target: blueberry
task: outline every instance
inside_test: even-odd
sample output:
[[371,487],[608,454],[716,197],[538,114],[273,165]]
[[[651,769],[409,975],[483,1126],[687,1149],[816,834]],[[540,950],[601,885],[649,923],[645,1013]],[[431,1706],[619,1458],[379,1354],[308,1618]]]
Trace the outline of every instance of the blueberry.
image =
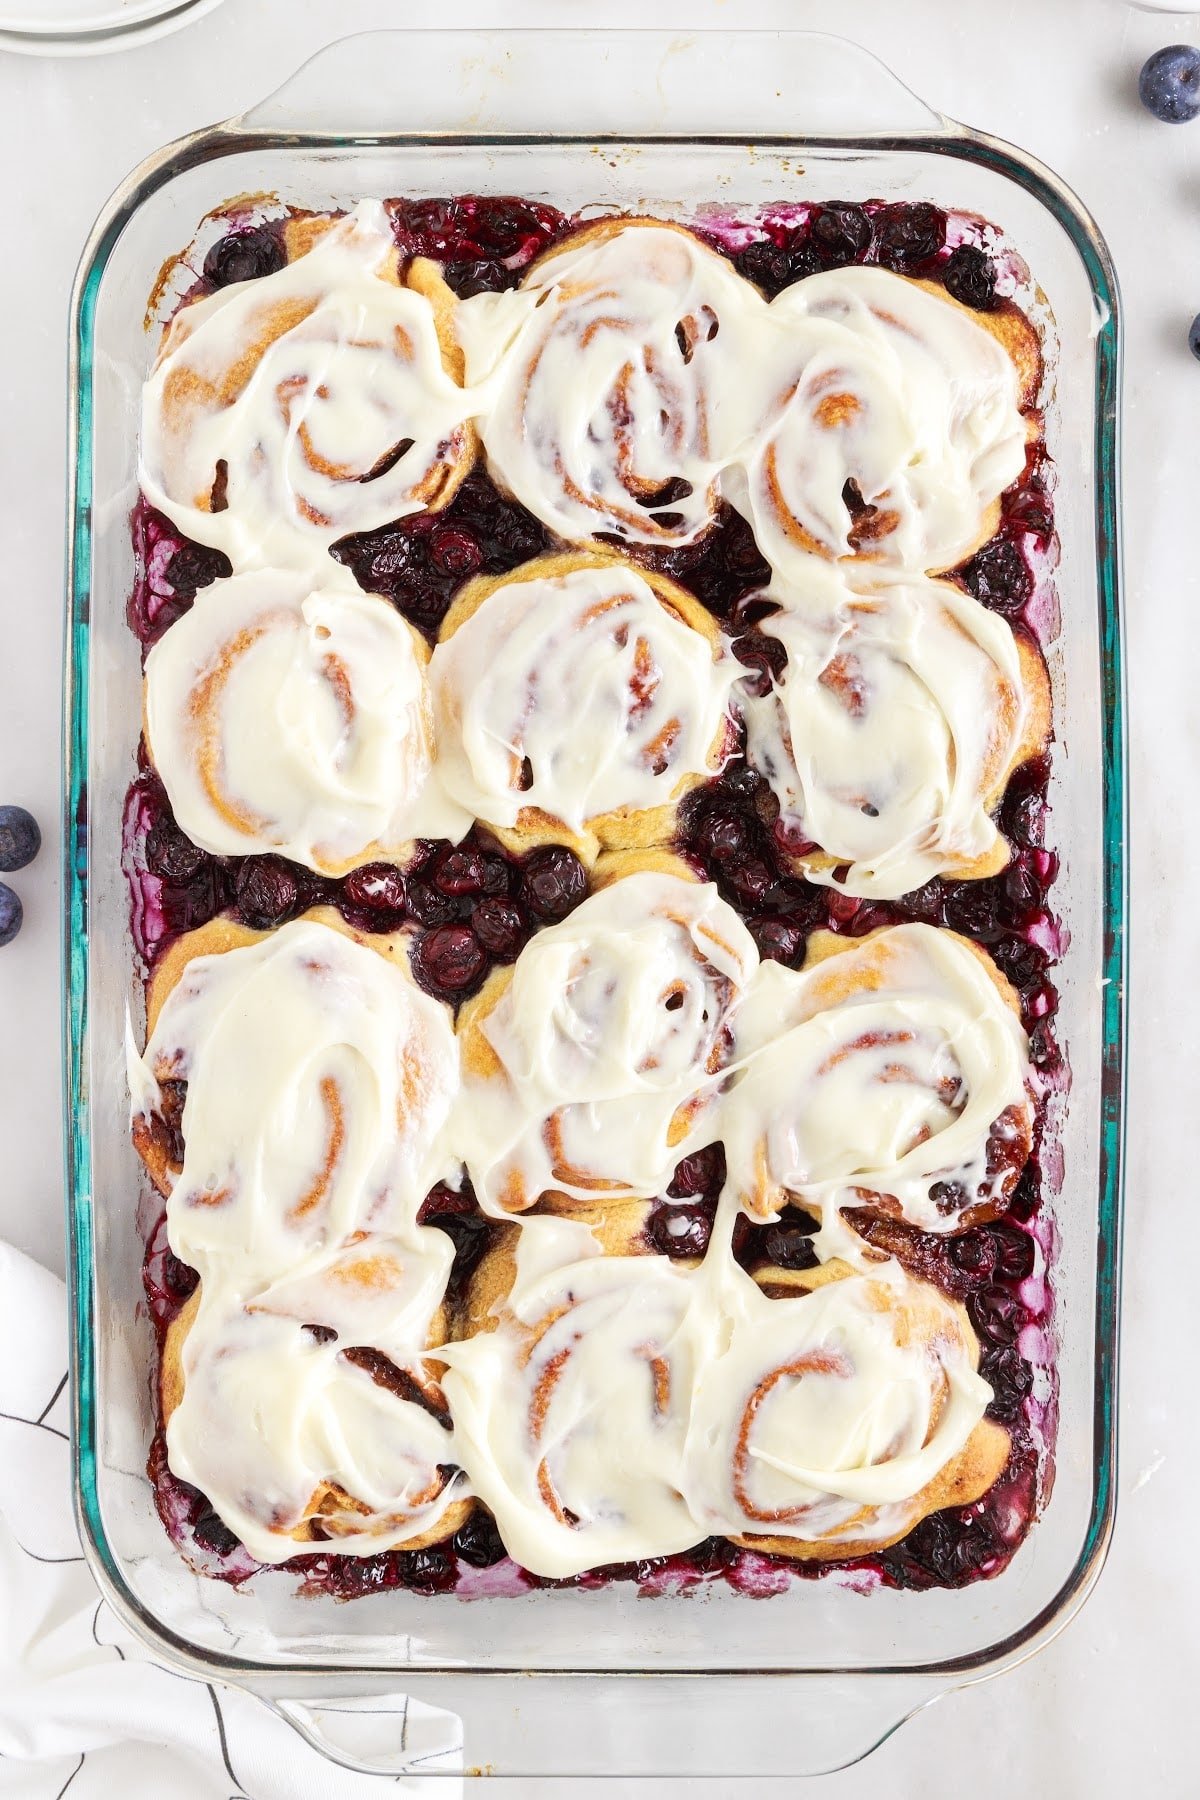
[[472,910],[470,922],[477,939],[491,955],[501,961],[514,960],[523,944],[526,928],[526,921],[520,908],[512,901],[502,897],[488,896],[479,901]]
[[18,806],[0,806],[0,870],[6,873],[22,869],[35,858],[41,846],[41,834],[35,819],[28,811]]
[[1191,323],[1188,340],[1190,349],[1193,355],[1200,359],[1200,313]]
[[702,1258],[707,1250],[713,1223],[712,1206],[702,1203],[660,1207],[652,1213],[648,1227],[648,1234],[655,1248],[663,1255],[673,1258]]
[[23,912],[21,901],[15,892],[5,884],[0,883],[0,947],[9,943],[17,934],[21,927]]
[[1189,45],[1172,45],[1155,52],[1143,65],[1139,78],[1139,96],[1144,106],[1162,122],[1189,122],[1200,113],[1200,49]]
[[215,549],[195,544],[189,541],[184,543],[171,557],[166,569],[166,580],[177,596],[193,596],[199,588],[209,585],[216,580],[231,577],[232,565],[225,553]]
[[449,923],[429,930],[417,941],[412,958],[413,971],[419,983],[437,997],[455,1001],[477,982],[486,967],[487,959],[485,951],[466,924]]
[[994,306],[996,298],[995,287],[996,269],[981,248],[970,244],[959,244],[951,253],[943,269],[943,282],[948,293],[962,304],[977,310],[989,310]]
[[266,930],[284,923],[297,908],[299,897],[298,883],[292,871],[282,859],[269,855],[246,859],[239,870],[236,885],[238,909],[245,924],[253,929]]
[[564,846],[548,846],[532,852],[525,862],[522,875],[523,892],[530,908],[541,919],[555,921],[564,918],[583,900],[587,891],[587,874],[578,857]]
[[462,1560],[475,1567],[487,1568],[504,1559],[507,1553],[492,1516],[482,1509],[475,1509],[452,1539],[452,1547]]
[[872,234],[870,219],[861,207],[850,203],[832,203],[821,210],[812,226],[812,237],[823,259],[835,266],[858,260],[869,246]]
[[284,249],[279,237],[270,227],[251,227],[228,234],[211,247],[204,261],[204,275],[215,287],[220,288],[273,274],[283,268],[286,260]]

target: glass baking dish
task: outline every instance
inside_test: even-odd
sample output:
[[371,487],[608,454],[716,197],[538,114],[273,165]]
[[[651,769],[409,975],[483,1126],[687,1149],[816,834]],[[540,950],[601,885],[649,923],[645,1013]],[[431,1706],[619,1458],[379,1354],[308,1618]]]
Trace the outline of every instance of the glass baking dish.
[[[65,703],[65,1098],[77,1499],[83,1543],[106,1598],[157,1655],[187,1672],[252,1690],[339,1761],[397,1772],[422,1756],[413,1733],[382,1762],[338,1745],[331,1722],[350,1700],[398,1692],[461,1716],[465,1766],[504,1774],[783,1775],[815,1772],[853,1761],[940,1693],[1014,1665],[1057,1633],[1095,1582],[1110,1535],[1114,1509],[1125,919],[1117,430],[1119,347],[1116,284],[1106,248],[1086,212],[1052,174],[1005,145],[934,114],[855,45],[807,33],[414,32],[359,36],[331,46],[253,112],[170,146],[135,170],[98,220],[76,280],[72,342],[72,477]],[[797,1581],[763,1602],[726,1590],[643,1601],[624,1585],[466,1601],[394,1591],[345,1605],[300,1597],[276,1574],[236,1588],[192,1574],[163,1533],[143,1470],[151,1428],[151,1329],[137,1320],[142,1246],[134,1219],[140,1169],[128,1140],[123,1038],[127,1006],[139,1017],[120,858],[122,796],[133,773],[140,700],[138,645],[126,626],[138,395],[151,350],[142,315],[160,265],[189,241],[201,217],[231,194],[267,191],[316,210],[371,195],[515,192],[561,204],[663,212],[791,198],[923,198],[995,221],[1032,270],[1050,337],[1053,391],[1046,432],[1058,473],[1060,635],[1049,647],[1056,721],[1051,840],[1064,861],[1055,896],[1070,938],[1059,970],[1061,1031],[1074,1079],[1060,1134],[1064,1177],[1054,1201],[1060,1414],[1053,1499],[1005,1573],[957,1591],[860,1593],[843,1580]]]

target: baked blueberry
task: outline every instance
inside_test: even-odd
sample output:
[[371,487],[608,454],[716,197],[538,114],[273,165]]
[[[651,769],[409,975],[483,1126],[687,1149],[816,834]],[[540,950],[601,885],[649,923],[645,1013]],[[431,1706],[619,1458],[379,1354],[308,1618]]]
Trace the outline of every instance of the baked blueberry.
[[278,235],[268,227],[252,227],[233,232],[220,239],[207,253],[204,264],[204,276],[218,288],[276,273],[285,265],[285,253]]

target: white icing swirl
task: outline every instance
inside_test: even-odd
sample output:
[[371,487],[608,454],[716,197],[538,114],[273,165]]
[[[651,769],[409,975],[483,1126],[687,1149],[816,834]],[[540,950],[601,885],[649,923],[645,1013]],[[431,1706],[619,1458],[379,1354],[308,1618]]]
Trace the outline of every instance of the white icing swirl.
[[788,652],[784,672],[767,696],[744,695],[748,759],[766,775],[780,803],[780,820],[791,841],[810,845],[842,868],[808,864],[810,878],[861,897],[892,898],[912,891],[933,877],[994,854],[1001,839],[989,812],[1020,745],[1028,709],[1017,646],[1006,622],[951,586],[916,576],[855,588],[839,570],[814,562],[798,588],[772,590],[782,607],[761,625]]
[[[320,1505],[321,1527],[337,1554],[373,1555],[429,1530],[466,1491],[463,1482],[447,1473],[453,1454],[448,1430],[429,1410],[375,1382],[370,1373],[348,1362],[337,1341],[320,1342],[296,1319],[209,1298],[205,1296],[182,1346],[184,1391],[166,1426],[168,1453],[173,1473],[199,1487],[257,1560],[274,1564],[314,1547],[289,1535]],[[340,1489],[345,1498],[323,1494],[328,1484]]]
[[583,567],[527,579],[520,573],[491,594],[434,653],[430,674],[440,750],[440,775],[448,791],[469,813],[495,826],[513,828],[525,809],[536,809],[577,835],[603,816],[665,806],[686,777],[707,775],[719,769],[729,698],[738,667],[720,639],[715,646],[681,617],[636,570],[616,565]]
[[[446,1013],[383,956],[313,919],[296,921],[252,944],[190,960],[164,1003],[133,1091],[153,1108],[157,1076],[188,1082],[181,1123],[185,1158],[170,1192],[167,1217],[171,1250],[201,1274],[198,1304],[181,1343],[182,1391],[167,1424],[168,1451],[173,1472],[201,1488],[253,1556],[271,1563],[299,1552],[292,1532],[319,1506],[322,1528],[346,1554],[372,1554],[434,1527],[464,1485],[452,1476],[448,1429],[419,1403],[430,1382],[423,1363],[454,1255],[446,1235],[415,1226],[415,1206],[447,1162],[440,1142],[457,1080],[457,1050]],[[410,1375],[413,1397],[378,1383],[352,1357],[360,1346]]]
[[272,275],[230,286],[180,309],[170,326],[143,395],[139,479],[145,496],[193,539],[225,551],[237,571],[249,567],[315,567],[338,537],[375,527],[443,500],[474,452],[469,400],[447,370],[434,307],[426,293],[398,282],[396,247],[380,202],[365,202],[321,236],[312,249]]
[[[915,570],[949,569],[977,545],[988,507],[1023,470],[1026,439],[1016,369],[1006,349],[964,310],[913,282],[876,267],[854,267],[812,275],[784,290],[770,306],[773,351],[759,368],[772,393],[746,461],[749,513],[760,545],[771,564],[784,574],[800,573],[808,553],[843,558],[856,553]],[[875,516],[856,522],[845,492],[851,481]]]
[[453,1168],[443,1137],[458,1082],[458,1052],[446,1009],[418,990],[406,973],[379,954],[313,918],[294,921],[248,945],[191,960],[163,1005],[143,1059],[151,1074],[188,1082],[182,1117],[185,1157],[171,1193],[168,1216],[172,1249],[206,1278],[236,1259],[244,1292],[295,1272],[307,1257],[350,1244],[357,1233],[402,1234],[411,1228],[417,1206],[436,1180]]
[[600,1255],[532,1274],[524,1265],[546,1222],[538,1219],[523,1226],[517,1252],[518,1278],[494,1328],[448,1348],[445,1390],[454,1418],[454,1447],[475,1491],[493,1508],[505,1545],[523,1566],[544,1576],[563,1577],[613,1561],[672,1553],[690,1546],[701,1534],[679,1492],[684,1439],[697,1364],[692,1282],[668,1258]]
[[536,935],[519,956],[510,985],[481,1026],[501,1065],[501,1074],[468,1080],[462,1110],[463,1153],[481,1203],[487,1210],[521,1210],[551,1189],[581,1198],[600,1193],[651,1196],[661,1191],[716,1094],[732,1050],[732,1026],[739,1001],[758,961],[753,939],[713,886],[643,871],[622,878],[589,897],[567,920]]
[[715,508],[715,481],[729,453],[721,398],[752,351],[767,308],[756,290],[694,235],[669,225],[634,223],[556,250],[538,260],[516,294],[475,296],[459,306],[457,322],[470,381],[486,385],[482,434],[491,466],[501,482],[541,520],[569,542],[603,531],[637,543],[690,543],[709,525]]
[[[966,941],[943,929],[909,924],[890,928],[796,974],[776,964],[765,965],[739,1018],[740,1074],[722,1102],[720,1128],[726,1147],[730,1189],[750,1212],[770,1215],[787,1194],[816,1209],[881,1201],[916,1227],[935,1232],[952,1230],[966,1206],[1002,1195],[1027,1152],[1030,1120],[1028,1043],[1020,1024],[981,958]],[[1001,1155],[995,1168],[988,1150],[993,1142],[1018,1156]]]
[[699,1366],[684,1457],[683,1492],[703,1533],[783,1537],[819,1544],[888,1542],[906,1530],[916,1515],[910,1503],[962,1450],[993,1395],[972,1364],[969,1331],[962,1313],[935,1290],[892,1271],[887,1282],[856,1274],[829,1281],[805,1295],[769,1298],[732,1264],[722,1283],[723,1320],[719,1346]]
[[338,873],[372,855],[398,854],[419,834],[462,836],[470,817],[442,797],[432,776],[432,733],[423,648],[389,603],[333,582],[317,587],[303,572],[248,572],[212,584],[152,649],[146,663],[146,723],[151,752],[179,823],[193,841],[219,856],[276,851],[321,872]]

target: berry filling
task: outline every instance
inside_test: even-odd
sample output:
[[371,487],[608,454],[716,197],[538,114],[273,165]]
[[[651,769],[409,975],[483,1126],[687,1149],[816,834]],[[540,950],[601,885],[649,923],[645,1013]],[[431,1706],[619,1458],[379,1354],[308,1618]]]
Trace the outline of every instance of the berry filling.
[[[589,891],[586,869],[567,847],[545,846],[519,859],[476,828],[460,845],[421,844],[405,869],[377,862],[330,880],[277,856],[216,858],[193,844],[179,828],[144,751],[125,811],[123,847],[135,946],[148,969],[178,935],[223,914],[268,930],[316,905],[331,905],[358,931],[410,931],[412,970],[423,988],[454,1007],[477,990],[493,967],[513,962],[533,931],[566,917]],[[1058,1000],[1049,975],[1060,938],[1049,900],[1058,860],[1044,845],[1049,767],[1042,757],[1011,778],[997,818],[1013,854],[1001,874],[981,881],[933,880],[897,902],[863,901],[796,876],[795,851],[767,783],[738,756],[682,805],[678,849],[744,917],[762,956],[799,968],[814,929],[852,937],[909,919],[948,926],[982,944],[1018,992],[1035,1064],[1049,1093],[1067,1079],[1053,1024]],[[1027,1532],[1049,1480],[1045,1425],[1054,1403],[1036,1399],[1035,1364],[1024,1354],[1051,1305],[1037,1268],[1043,1182],[1040,1109],[1033,1148],[998,1217],[955,1236],[938,1236],[855,1209],[848,1218],[867,1240],[966,1305],[981,1344],[981,1371],[995,1391],[989,1413],[1011,1431],[1013,1450],[1002,1478],[979,1503],[926,1517],[895,1547],[845,1565],[899,1589],[955,1588],[1003,1570]],[[923,203],[864,201],[765,208],[754,220],[705,221],[706,239],[769,297],[818,271],[869,262],[943,285],[952,299],[981,312],[1002,303],[1003,280],[976,222]],[[596,1570],[567,1583],[541,1581],[511,1564],[490,1513],[478,1506],[447,1544],[356,1559],[316,1550],[285,1563],[308,1591],[343,1598],[400,1587],[419,1592],[525,1592],[531,1587],[630,1581],[652,1593],[721,1580],[750,1595],[776,1591],[782,1578],[811,1579],[837,1564],[788,1563],[711,1538],[682,1554]],[[556,546],[538,520],[494,485],[480,465],[445,507],[342,540],[332,551],[366,591],[381,594],[432,641],[455,594],[475,574],[501,575]],[[534,259],[573,228],[573,220],[533,200],[472,196],[389,203],[398,245],[407,254],[434,258],[459,296],[514,287]],[[721,501],[713,526],[694,544],[636,554],[692,591],[734,636],[736,652],[767,690],[783,648],[757,628],[770,570],[744,517]],[[1048,469],[1035,448],[1021,477],[1003,497],[1000,529],[953,577],[983,604],[1039,635],[1039,578],[1054,556]],[[131,516],[135,567],[128,623],[146,651],[230,565],[221,553],[188,541],[140,497]],[[720,1144],[686,1156],[646,1215],[646,1247],[671,1258],[697,1261],[707,1251],[726,1166]],[[258,1568],[203,1495],[170,1472],[161,1424],[147,1465],[166,1530],[204,1572],[238,1583]],[[470,1276],[498,1233],[467,1184],[433,1189],[420,1210],[420,1223],[447,1233],[455,1246],[447,1304],[461,1310]],[[813,1268],[815,1220],[791,1204],[765,1225],[738,1220],[733,1254],[749,1272]],[[283,263],[281,226],[240,220],[208,251],[198,293],[268,274]],[[148,1239],[142,1278],[158,1339],[195,1289],[198,1275],[171,1253],[161,1213]],[[171,1163],[180,1162],[183,1084],[172,1084],[163,1121]]]

